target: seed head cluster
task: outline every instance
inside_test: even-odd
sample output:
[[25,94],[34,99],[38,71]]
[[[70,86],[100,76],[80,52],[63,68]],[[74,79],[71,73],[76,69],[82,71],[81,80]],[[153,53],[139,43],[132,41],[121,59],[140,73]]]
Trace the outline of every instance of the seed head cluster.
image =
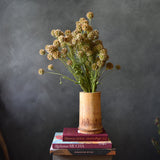
[[[83,82],[80,86],[84,91],[91,92],[95,91],[97,82],[100,76],[101,70],[105,65],[106,69],[107,70],[111,70],[113,68],[113,64],[110,62],[106,62],[109,60],[109,56],[107,50],[104,46],[101,40],[99,40],[99,32],[97,29],[93,29],[91,25],[91,21],[94,17],[93,12],[88,12],[86,15],[87,19],[83,17],[78,20],[80,21],[76,21],[75,28],[76,29],[72,31],[70,30],[65,30],[64,32],[59,29],[52,29],[51,34],[55,39],[52,44],[48,45],[45,46],[45,49],[40,49],[39,54],[42,55],[46,55],[47,59],[51,61],[59,59],[68,69],[73,75],[76,81],[79,82]],[[48,66],[48,70],[54,70],[53,64],[49,64]],[[40,75],[44,74],[44,70],[43,69],[39,69],[39,73]],[[119,65],[115,68],[120,69]]]

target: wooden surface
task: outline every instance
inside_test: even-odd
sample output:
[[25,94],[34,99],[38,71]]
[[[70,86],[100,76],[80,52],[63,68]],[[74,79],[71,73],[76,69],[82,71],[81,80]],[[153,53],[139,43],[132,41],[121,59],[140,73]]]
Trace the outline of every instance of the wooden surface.
[[4,154],[5,160],[9,160],[9,156],[7,148],[4,140],[1,132],[0,133],[0,149],[1,147]]

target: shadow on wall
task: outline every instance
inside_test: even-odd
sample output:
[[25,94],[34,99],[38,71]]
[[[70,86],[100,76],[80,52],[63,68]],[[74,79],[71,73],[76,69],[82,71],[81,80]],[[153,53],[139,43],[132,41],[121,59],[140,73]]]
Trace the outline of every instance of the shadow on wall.
[[1,125],[2,121],[3,123],[2,118],[6,115],[5,106],[2,100],[1,95],[1,89],[0,91],[0,159],[3,160],[9,160],[9,156],[6,144],[1,132],[1,128],[2,124]]

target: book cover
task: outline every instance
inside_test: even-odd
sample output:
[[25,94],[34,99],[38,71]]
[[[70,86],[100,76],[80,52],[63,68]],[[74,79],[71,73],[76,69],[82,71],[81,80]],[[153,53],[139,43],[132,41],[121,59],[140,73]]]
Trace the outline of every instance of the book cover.
[[63,132],[56,132],[52,143],[52,148],[55,149],[67,149],[82,148],[104,148],[111,149],[112,147],[112,142],[110,141],[76,141],[78,142],[72,141],[73,142],[67,141],[63,141]]
[[57,155],[107,155],[111,156],[116,155],[116,150],[114,149],[82,149],[84,148],[80,149],[53,149],[51,145],[50,152],[50,154]]
[[84,134],[78,133],[78,128],[64,128],[63,131],[63,141],[108,141],[108,135],[105,131],[104,129],[103,133],[99,134],[93,134],[87,135],[89,134]]

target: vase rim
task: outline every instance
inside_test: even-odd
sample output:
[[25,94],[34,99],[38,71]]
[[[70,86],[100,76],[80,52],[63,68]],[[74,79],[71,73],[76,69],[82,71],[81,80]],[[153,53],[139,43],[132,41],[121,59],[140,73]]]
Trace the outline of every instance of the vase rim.
[[78,93],[90,94],[100,94],[101,92],[100,91],[94,92],[85,92],[82,91]]

